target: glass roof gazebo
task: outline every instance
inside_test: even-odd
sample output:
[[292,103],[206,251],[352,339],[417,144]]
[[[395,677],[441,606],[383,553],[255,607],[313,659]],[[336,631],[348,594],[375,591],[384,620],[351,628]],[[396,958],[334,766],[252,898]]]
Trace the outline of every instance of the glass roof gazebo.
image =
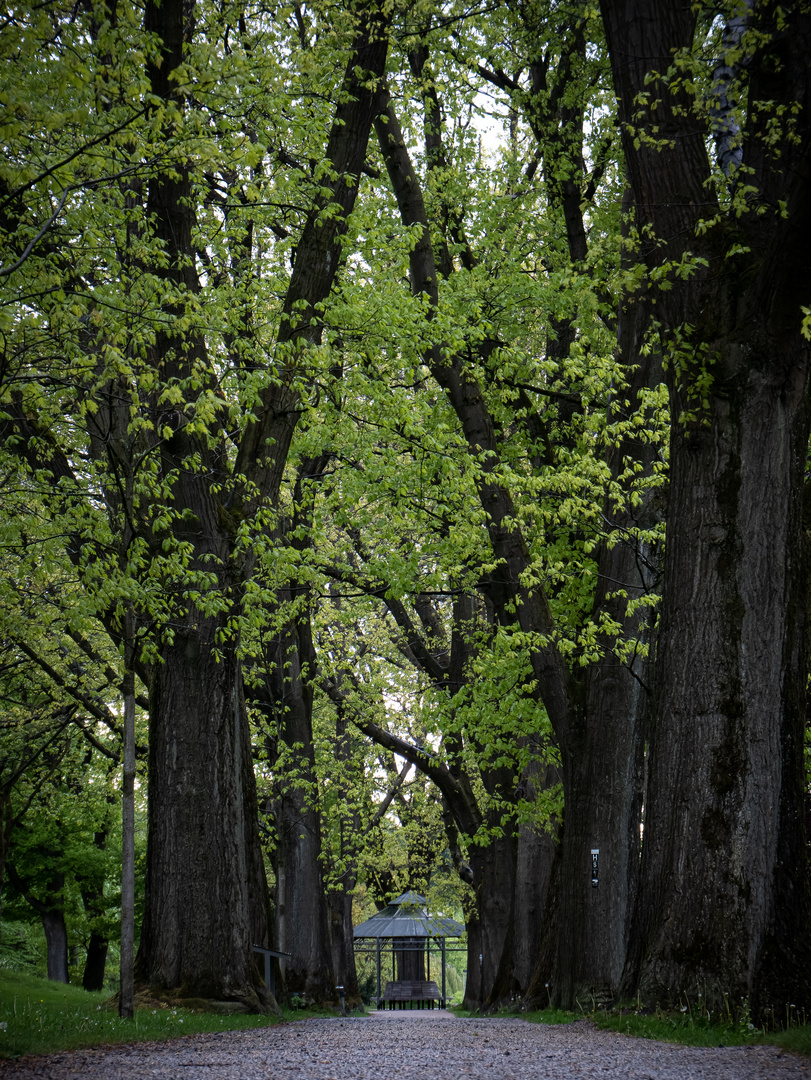
[[381,964],[383,951],[391,950],[392,966],[392,982],[389,986],[397,987],[411,982],[430,980],[430,949],[432,941],[438,942],[441,953],[441,1008],[446,1002],[446,938],[460,938],[466,927],[450,917],[428,915],[426,899],[410,889],[353,930],[355,942],[375,941],[375,945],[361,945],[357,952],[376,952],[376,1002],[379,1009],[383,1001],[381,990]]

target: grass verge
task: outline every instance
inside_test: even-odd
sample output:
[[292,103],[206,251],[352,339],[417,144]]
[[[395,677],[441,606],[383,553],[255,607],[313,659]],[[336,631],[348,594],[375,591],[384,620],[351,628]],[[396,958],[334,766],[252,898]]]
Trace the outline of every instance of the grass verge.
[[[688,1046],[705,1047],[720,1047],[761,1044],[778,1046],[782,1049],[811,1057],[811,1025],[789,1007],[781,1029],[775,1030],[754,1026],[745,1011],[737,1018],[732,1016],[708,1018],[705,1013],[687,1007],[675,1012],[629,1008],[599,1009],[589,1012],[577,1012],[551,1008],[529,1012],[507,1009],[492,1015],[506,1017],[517,1015],[530,1022],[544,1024],[558,1024],[569,1023],[586,1018],[592,1020],[599,1028],[648,1039],[673,1042]],[[454,1007],[452,1011],[458,1016],[482,1019],[481,1014]]]
[[708,1020],[686,1008],[678,1013],[657,1010],[648,1015],[628,1009],[611,1012],[596,1011],[591,1017],[599,1027],[646,1038],[673,1041],[690,1046],[734,1046],[752,1044],[774,1045],[811,1057],[811,1025],[799,1022],[790,1022],[781,1030],[772,1030],[754,1025],[746,1017],[736,1020],[732,1018]]
[[[239,1014],[221,1015],[192,1009],[149,1007],[137,1008],[133,1020],[123,1020],[105,1007],[109,994],[88,992],[78,987],[11,972],[0,972],[0,1059],[17,1057],[26,1054],[42,1054],[107,1044],[160,1040],[192,1034],[251,1029],[279,1024],[278,1017]],[[317,1014],[301,1010],[285,1011],[283,1020],[294,1020]]]
[[523,1013],[523,1017],[531,1022],[551,1024],[565,1023],[584,1018],[591,1019],[599,1028],[648,1039],[675,1042],[685,1046],[708,1047],[721,1047],[758,1044],[775,1045],[785,1050],[811,1056],[811,1025],[790,1016],[783,1030],[772,1031],[752,1024],[747,1017],[722,1019],[709,1019],[687,1008],[674,1012],[636,1010],[630,1007],[611,1010],[598,1009],[584,1014],[552,1009]]
[[[279,1024],[277,1017],[239,1014],[223,1015],[187,1009],[149,1006],[137,1009],[133,1021],[123,1020],[106,1008],[107,993],[89,993],[80,988],[11,972],[0,972],[0,1059],[108,1044],[163,1040],[193,1034],[252,1029]],[[651,1013],[631,1008],[580,1013],[554,1009],[517,1013],[524,1019],[534,1023],[559,1024],[589,1018],[600,1028],[640,1037],[702,1047],[717,1047],[753,1044],[769,1044],[811,1057],[811,1026],[790,1013],[783,1031],[770,1031],[750,1025],[746,1018],[711,1021],[691,1010],[669,1013],[659,1010]],[[334,1015],[297,1009],[285,1010],[283,1020],[297,1020],[316,1015]],[[452,1010],[457,1016],[485,1018],[457,1007]],[[498,1015],[515,1016],[516,1010],[508,1010]]]

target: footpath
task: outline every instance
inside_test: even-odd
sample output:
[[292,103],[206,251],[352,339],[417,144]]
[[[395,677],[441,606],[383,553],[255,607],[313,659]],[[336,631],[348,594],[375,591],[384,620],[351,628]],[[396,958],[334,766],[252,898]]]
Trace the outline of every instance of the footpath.
[[376,1012],[370,1016],[306,1020],[253,1031],[194,1036],[173,1041],[84,1050],[0,1063],[1,1080],[241,1080],[614,1080],[811,1080],[811,1061],[772,1047],[688,1048],[599,1031],[587,1020],[556,1026],[535,1025],[519,1019],[460,1019],[440,1010]]

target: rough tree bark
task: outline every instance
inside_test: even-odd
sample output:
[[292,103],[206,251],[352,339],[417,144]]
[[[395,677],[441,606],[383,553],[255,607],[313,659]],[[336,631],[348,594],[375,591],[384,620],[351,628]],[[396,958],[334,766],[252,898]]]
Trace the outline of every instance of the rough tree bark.
[[[515,891],[516,900],[511,922],[513,930],[512,969],[508,976],[513,993],[524,998],[529,993],[541,946],[541,936],[555,856],[559,846],[558,830],[552,826],[552,831],[540,831],[534,826],[520,825],[516,860]],[[550,767],[544,768],[540,777],[541,766],[525,770],[523,782],[533,788],[549,789],[560,780],[559,769]],[[527,798],[532,798],[533,790],[527,790]]]
[[[268,995],[257,984],[250,946],[266,939],[267,897],[260,856],[255,788],[240,664],[233,646],[216,656],[213,647],[227,631],[228,614],[210,616],[189,603],[186,614],[175,619],[173,639],[164,648],[150,688],[150,793],[146,907],[138,960],[138,977],[153,986],[243,1001],[252,1008],[267,1007]],[[252,514],[260,505],[275,505],[296,420],[297,392],[286,383],[267,388],[247,427],[238,455],[237,473],[248,477],[248,488],[224,510],[220,492],[230,487],[222,459],[203,440],[187,437],[182,416],[176,434],[162,446],[165,475],[174,475],[175,508],[182,521],[175,538],[189,542],[196,569],[218,567],[221,595],[240,596],[240,576],[255,570],[251,560],[241,565],[231,560],[234,521]],[[317,201],[298,246],[279,338],[302,346],[319,338],[314,307],[328,295],[339,264],[341,238],[355,198],[369,134],[376,79],[383,74],[387,49],[386,24],[375,4],[360,5],[357,33],[327,149],[337,175]],[[197,290],[191,230],[192,218],[189,180],[180,166],[150,183],[149,211],[169,256],[168,278],[193,293]],[[173,75],[183,58],[184,33],[191,25],[183,0],[167,0],[162,5],[147,4],[146,26],[159,34],[165,46],[163,63],[149,67],[153,93],[166,99],[175,93]],[[187,373],[204,354],[202,339],[171,340],[165,336],[157,342],[155,364],[169,375]],[[300,907],[308,895],[291,898],[297,909],[292,925],[307,925]],[[181,467],[196,454],[203,465],[199,471]],[[339,206],[342,213],[321,219],[324,206]],[[302,973],[302,979],[321,979],[322,972]]]
[[[358,850],[362,835],[360,817],[356,809],[341,813],[339,858],[344,868],[338,880],[327,889],[326,897],[329,916],[330,936],[334,974],[338,985],[344,986],[346,1008],[352,1008],[361,1004],[354,947],[353,901],[357,875]],[[337,709],[334,750],[336,759],[340,761],[344,770],[352,769],[352,727],[343,709]],[[360,777],[355,776],[355,782],[360,783]]]
[[104,989],[104,981],[109,943],[107,936],[95,931],[91,931],[87,947],[87,954],[82,979],[82,988],[95,993]]
[[68,965],[67,931],[63,910],[52,908],[41,911],[41,920],[46,940],[47,954],[47,979],[67,984],[69,982]]
[[[645,79],[651,68],[665,73],[677,50],[692,50],[697,9],[668,0],[655,10],[637,0],[604,1],[602,8],[620,112],[627,167],[640,222],[656,239],[645,252],[651,271],[668,261],[691,269],[667,276],[672,288],[653,293],[665,351],[672,417],[666,556],[640,890],[624,987],[650,1000],[673,1001],[681,993],[702,992],[710,1003],[745,998],[756,1015],[790,1003],[809,1005],[809,902],[802,795],[805,668],[805,622],[801,530],[802,490],[809,435],[809,346],[801,335],[802,307],[811,294],[806,238],[811,235],[810,84],[811,13],[806,4],[756,4],[750,19],[759,36],[744,37],[745,60],[734,73],[738,98],[745,107],[740,171],[714,181],[706,147],[712,132],[712,111],[703,117],[677,83]],[[780,118],[797,112],[790,132]]]
[[[256,976],[252,955],[251,896],[259,896],[259,907],[266,907],[264,879],[252,880],[259,841],[249,734],[240,666],[233,648],[215,652],[228,623],[223,614],[210,615],[192,601],[173,619],[173,634],[162,645],[160,661],[153,666],[149,692],[150,714],[148,828],[145,907],[135,977],[155,989],[192,996],[236,1000],[255,1010],[273,1005]],[[157,437],[175,431],[159,444],[164,477],[171,478],[172,501],[179,520],[174,539],[189,544],[192,570],[203,573],[214,564],[222,595],[233,595],[238,579],[230,560],[230,541],[212,483],[225,481],[221,459],[198,437],[186,433],[183,415],[156,416]],[[152,176],[148,185],[147,211],[168,258],[162,275],[169,284],[194,296],[199,290],[194,261],[192,188],[188,168],[180,166]],[[146,66],[155,98],[184,106],[175,81],[191,31],[190,14],[182,0],[145,6],[145,28],[159,36],[162,57]],[[208,371],[205,342],[197,334],[184,339],[161,330],[150,353],[153,367],[165,377],[182,379],[197,365]],[[201,472],[183,467],[196,453],[204,467]]]
[[[276,943],[280,951],[292,953],[283,963],[286,989],[321,1004],[335,1000],[335,980],[332,966],[327,905],[320,859],[322,848],[320,814],[316,795],[317,787],[312,725],[313,677],[315,662],[308,611],[287,616],[266,646],[264,664],[268,703],[274,714],[264,718],[273,722],[273,735],[266,740],[273,749],[271,764],[278,763],[277,794],[273,802],[276,833],[274,867],[276,874]],[[292,591],[278,590],[279,604],[295,602]]]
[[[643,785],[645,724],[650,690],[647,662],[637,658],[627,663],[619,659],[610,640],[603,640],[604,655],[585,671],[585,709],[561,748],[565,795],[564,818],[558,864],[554,869],[539,961],[527,996],[529,1005],[571,1008],[588,1001],[610,1001],[618,993],[625,962],[629,924],[638,876]],[[616,509],[606,497],[602,513],[610,527],[625,534],[625,541],[599,547],[593,620],[605,614],[620,628],[620,640],[635,639],[650,646],[650,609],[634,609],[633,604],[657,589],[658,575],[654,553],[640,536],[662,516],[658,489],[649,489],[638,504]],[[626,296],[618,327],[618,344],[629,382],[621,395],[638,406],[641,392],[661,382],[661,361],[656,351],[642,349],[649,322],[649,307],[641,296]],[[609,464],[613,480],[618,483],[630,461],[642,466],[642,475],[650,475],[657,447],[647,440],[627,436],[610,453]],[[597,885],[592,876],[592,851],[597,851]]]
[[253,1008],[263,1007],[264,997],[255,990],[252,954],[251,887],[262,895],[262,881],[250,881],[255,865],[251,849],[258,846],[258,824],[248,726],[239,665],[233,653],[215,661],[211,648],[218,625],[214,620],[200,618],[197,626],[177,628],[172,647],[165,649],[150,692],[151,710],[149,764],[150,785],[146,901],[136,972],[137,978],[151,986],[200,997],[241,1000]]

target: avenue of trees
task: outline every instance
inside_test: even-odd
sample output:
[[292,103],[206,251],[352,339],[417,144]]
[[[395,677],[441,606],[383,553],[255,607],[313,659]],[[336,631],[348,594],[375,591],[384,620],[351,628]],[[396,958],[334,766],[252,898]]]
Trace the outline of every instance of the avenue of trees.
[[[811,896],[806,839],[807,517],[811,312],[811,3],[746,0],[703,5],[635,0],[365,0],[216,4],[208,0],[49,0],[9,6],[0,20],[0,692],[0,908],[42,919],[51,978],[68,978],[68,923],[81,921],[86,987],[99,987],[121,908],[122,780],[138,820],[135,983],[157,993],[235,1001],[254,1011],[276,1008],[253,963],[252,944],[288,952],[281,991],[330,1002],[339,983],[359,996],[352,942],[353,898],[381,905],[411,886],[465,912],[468,1006],[486,1009],[517,997],[534,1006],[636,997],[666,1005],[701,992],[709,1007],[741,998],[758,1018],[811,1004]],[[125,722],[134,720],[134,767],[125,760]]]

